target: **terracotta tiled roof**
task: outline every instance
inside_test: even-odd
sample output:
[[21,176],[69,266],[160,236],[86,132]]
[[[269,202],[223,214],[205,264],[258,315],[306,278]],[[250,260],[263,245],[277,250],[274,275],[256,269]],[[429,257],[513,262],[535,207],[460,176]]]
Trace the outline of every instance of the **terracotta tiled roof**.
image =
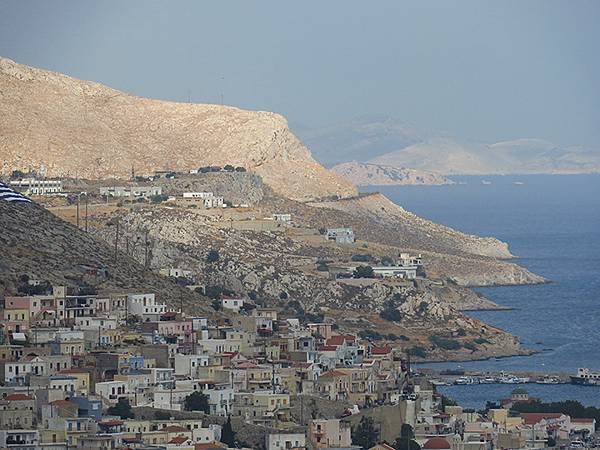
[[220,450],[224,448],[225,448],[222,444],[213,442],[214,443],[203,443],[195,444],[195,450]]
[[595,419],[593,418],[572,418],[571,420],[572,422],[583,423],[593,423]]
[[49,403],[50,405],[59,406],[71,406],[75,405],[74,403],[68,400],[56,400]]
[[392,348],[387,346],[383,347],[374,347],[376,346],[372,347],[371,352],[372,355],[384,355],[389,354],[392,350]]
[[178,436],[176,437],[175,437],[169,441],[169,444],[175,444],[179,445],[184,443],[190,439],[184,436]]
[[342,335],[335,335],[326,340],[326,345],[333,345],[337,346],[342,345],[345,341],[348,342],[354,342],[356,338],[352,335],[346,334]]
[[441,437],[435,437],[430,439],[423,445],[423,449],[430,450],[444,450],[449,449],[452,447],[451,446],[447,440]]
[[33,398],[27,395],[23,394],[12,394],[5,397],[4,400],[11,401],[29,400],[33,400]]
[[113,419],[109,420],[98,422],[98,425],[102,426],[106,426],[109,427],[122,425],[124,422],[121,420],[120,420]]
[[538,423],[545,419],[555,419],[559,418],[564,414],[558,413],[521,413],[520,415],[521,417],[527,425],[533,425]]
[[318,351],[335,351],[337,348],[337,346],[333,345],[326,345],[318,348]]
[[174,425],[170,425],[172,426],[168,426],[164,427],[161,431],[165,431],[170,433],[177,432],[186,432],[190,431],[183,427]]
[[321,375],[319,378],[329,378],[345,376],[347,375],[346,373],[336,370],[331,370]]

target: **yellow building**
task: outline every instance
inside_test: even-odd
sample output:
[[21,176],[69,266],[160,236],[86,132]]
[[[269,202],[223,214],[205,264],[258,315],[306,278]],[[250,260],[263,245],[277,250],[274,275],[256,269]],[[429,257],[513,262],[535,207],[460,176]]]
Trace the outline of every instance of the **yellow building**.
[[66,375],[70,377],[75,378],[75,386],[76,392],[85,396],[89,395],[90,385],[90,374],[82,369],[70,369],[59,372],[62,375]]

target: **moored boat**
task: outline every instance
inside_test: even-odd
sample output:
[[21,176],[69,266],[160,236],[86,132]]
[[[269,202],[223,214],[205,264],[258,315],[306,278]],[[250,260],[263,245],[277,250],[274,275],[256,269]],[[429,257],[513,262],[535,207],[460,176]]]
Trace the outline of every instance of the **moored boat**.
[[576,375],[570,377],[572,384],[588,386],[600,386],[600,371],[592,371],[587,368],[579,368]]

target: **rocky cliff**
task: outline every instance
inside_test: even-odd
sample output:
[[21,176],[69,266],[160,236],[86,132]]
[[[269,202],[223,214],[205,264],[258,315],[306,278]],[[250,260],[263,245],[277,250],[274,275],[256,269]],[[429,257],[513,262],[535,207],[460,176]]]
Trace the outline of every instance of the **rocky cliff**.
[[434,172],[412,169],[401,167],[389,166],[352,161],[335,165],[331,170],[337,173],[351,182],[355,185],[360,186],[407,185],[434,185],[453,184],[454,182],[449,179]]
[[332,196],[349,196],[357,192],[350,183],[322,167],[289,129],[285,119],[276,113],[249,111],[227,106],[168,102],[132,96],[96,83],[76,79],[60,74],[18,64],[8,59],[0,59],[0,171],[6,174],[13,170],[38,170],[43,167],[47,176],[74,176],[92,178],[129,177],[133,168],[137,174],[149,174],[156,170],[185,170],[202,166],[233,164],[257,173],[276,191],[291,198],[303,200]]

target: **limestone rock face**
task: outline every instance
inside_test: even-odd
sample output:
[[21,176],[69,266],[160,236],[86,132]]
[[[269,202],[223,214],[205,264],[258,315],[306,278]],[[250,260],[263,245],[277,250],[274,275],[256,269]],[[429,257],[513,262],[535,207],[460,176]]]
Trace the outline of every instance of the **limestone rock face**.
[[74,176],[90,178],[129,177],[133,168],[136,174],[150,174],[156,170],[187,170],[203,166],[232,164],[257,173],[276,191],[290,198],[302,200],[333,196],[347,197],[355,194],[356,190],[350,183],[318,164],[307,149],[288,128],[287,121],[280,115],[270,112],[249,111],[227,106],[168,102],[132,96],[96,83],[76,79],[60,74],[18,64],[0,57],[0,171],[6,174],[15,169],[23,170],[44,168],[46,176]]

